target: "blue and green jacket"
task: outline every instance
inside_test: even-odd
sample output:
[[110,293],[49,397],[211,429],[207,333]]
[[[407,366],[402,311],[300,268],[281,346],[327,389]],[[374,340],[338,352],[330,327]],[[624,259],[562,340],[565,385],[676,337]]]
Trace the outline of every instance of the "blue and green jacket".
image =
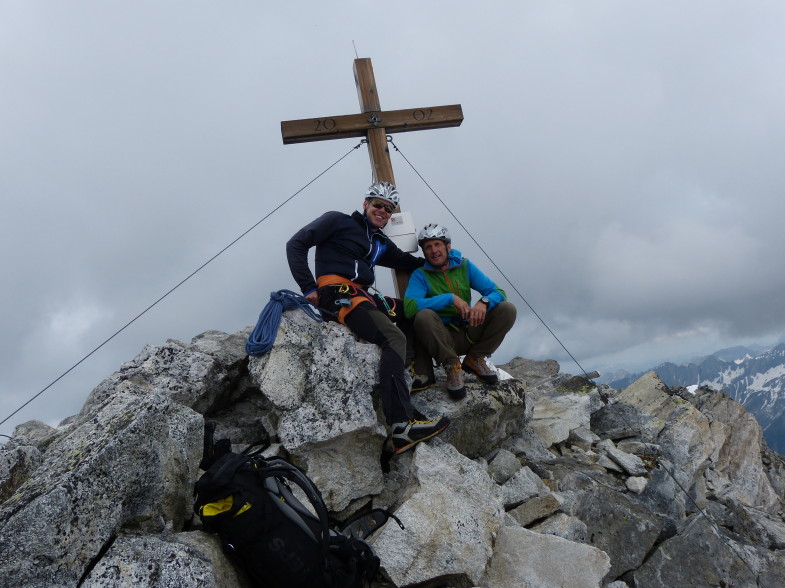
[[464,321],[458,316],[453,303],[454,293],[471,305],[471,289],[489,298],[489,311],[507,298],[505,292],[501,289],[470,261],[462,257],[460,251],[453,249],[448,254],[449,268],[443,272],[432,266],[426,261],[425,265],[412,273],[404,298],[404,309],[406,318],[412,318],[419,310],[430,309],[438,313],[445,323]]

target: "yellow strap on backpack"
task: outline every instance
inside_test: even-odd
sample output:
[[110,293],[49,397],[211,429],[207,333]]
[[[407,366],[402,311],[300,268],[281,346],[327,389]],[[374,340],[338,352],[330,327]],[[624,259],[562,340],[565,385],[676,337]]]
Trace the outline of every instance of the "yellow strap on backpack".
[[[199,516],[215,516],[230,511],[233,506],[233,497],[232,495],[214,502],[203,505],[199,510]],[[251,508],[251,504],[246,502],[240,510],[234,515],[236,516],[246,511]]]

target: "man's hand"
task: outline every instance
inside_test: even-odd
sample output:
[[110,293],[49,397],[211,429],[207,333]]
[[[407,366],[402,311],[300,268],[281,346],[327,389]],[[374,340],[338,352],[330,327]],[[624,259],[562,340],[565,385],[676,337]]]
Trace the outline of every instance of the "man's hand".
[[470,326],[478,326],[484,323],[487,311],[487,305],[479,300],[470,310],[468,316],[468,321]]
[[467,320],[470,326],[478,326],[484,323],[487,311],[486,303],[478,302],[474,307],[470,307],[468,303],[456,295],[453,295],[454,299],[453,303],[459,316],[464,319]]
[[318,295],[316,291],[314,291],[304,296],[313,306],[318,307]]
[[468,320],[471,309],[467,302],[466,303],[463,299],[456,295],[453,295],[453,305],[455,306],[457,315],[464,319]]

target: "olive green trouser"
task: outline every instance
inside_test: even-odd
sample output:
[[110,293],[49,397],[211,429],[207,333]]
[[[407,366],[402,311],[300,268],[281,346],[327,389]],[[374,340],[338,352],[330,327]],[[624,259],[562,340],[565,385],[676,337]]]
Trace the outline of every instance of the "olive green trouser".
[[414,329],[416,341],[413,368],[416,374],[433,378],[433,358],[440,365],[461,355],[470,355],[476,357],[488,356],[497,350],[515,322],[517,312],[515,306],[508,301],[503,301],[486,314],[485,322],[478,326],[445,324],[436,312],[428,309],[418,311],[414,319]]

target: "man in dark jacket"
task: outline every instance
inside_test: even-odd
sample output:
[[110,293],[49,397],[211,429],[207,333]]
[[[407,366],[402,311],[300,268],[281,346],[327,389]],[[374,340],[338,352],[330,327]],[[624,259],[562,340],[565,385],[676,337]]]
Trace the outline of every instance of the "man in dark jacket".
[[[375,265],[411,272],[423,264],[423,260],[400,250],[381,230],[386,225],[399,202],[398,191],[389,182],[376,182],[368,188],[361,212],[356,211],[350,215],[333,211],[324,214],[301,229],[287,242],[286,249],[290,271],[307,299],[346,326],[357,336],[381,347],[379,374],[384,413],[392,432],[392,442],[396,453],[404,451],[444,430],[450,424],[447,417],[430,420],[415,420],[405,376],[407,337],[394,323],[399,323],[404,329],[412,329],[405,319],[401,300],[367,292],[375,281]],[[308,265],[308,250],[315,246],[316,280]]]

